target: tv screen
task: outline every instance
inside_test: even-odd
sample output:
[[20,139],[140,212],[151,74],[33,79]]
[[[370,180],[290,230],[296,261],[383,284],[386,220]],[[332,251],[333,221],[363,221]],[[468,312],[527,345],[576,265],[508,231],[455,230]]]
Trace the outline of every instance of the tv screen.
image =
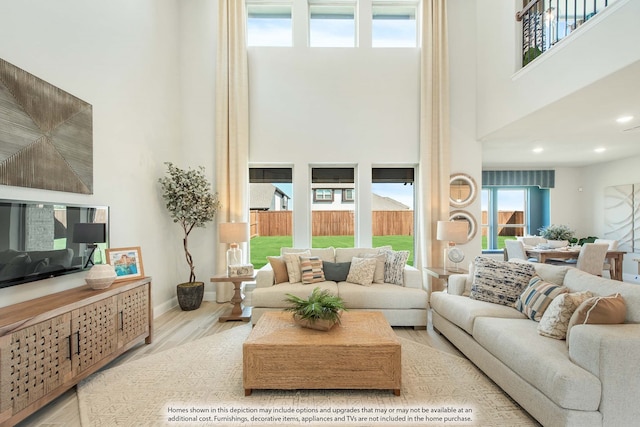
[[71,273],[83,271],[91,266],[93,262],[102,262],[104,251],[108,246],[108,206],[89,206],[27,201],[0,200],[0,288],[6,287]]

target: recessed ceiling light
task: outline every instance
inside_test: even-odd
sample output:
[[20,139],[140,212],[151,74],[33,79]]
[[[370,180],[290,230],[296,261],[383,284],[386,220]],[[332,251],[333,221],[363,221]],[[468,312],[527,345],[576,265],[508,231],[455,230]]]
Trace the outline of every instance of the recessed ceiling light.
[[599,147],[594,149],[594,152],[598,153],[602,153],[607,150],[603,147]]
[[540,153],[544,151],[545,150],[541,147],[537,147],[532,150],[535,153]]
[[629,116],[631,115],[627,116],[622,116],[616,119],[616,122],[621,123],[626,123],[632,120],[633,118],[633,116]]

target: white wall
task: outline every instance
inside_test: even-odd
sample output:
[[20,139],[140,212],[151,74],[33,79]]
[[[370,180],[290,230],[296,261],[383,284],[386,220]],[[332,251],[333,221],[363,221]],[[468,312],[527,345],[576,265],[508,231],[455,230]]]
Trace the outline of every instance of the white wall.
[[[217,37],[217,2],[206,0],[179,1],[180,22],[179,68],[180,76],[180,104],[181,132],[183,167],[191,167],[204,166],[206,175],[215,188],[215,93]],[[209,282],[209,277],[222,272],[216,271],[216,260],[219,252],[224,255],[227,248],[218,242],[215,220],[204,228],[195,229],[189,236],[189,247],[193,254],[197,280],[205,282],[205,300],[215,300],[215,284]],[[187,281],[189,272],[183,255],[177,261],[181,273],[180,282]],[[174,224],[171,234],[178,245],[181,241],[181,228]]]
[[[181,245],[162,203],[157,180],[164,172],[164,161],[171,160],[181,164],[179,90],[177,4],[175,0],[114,0],[110,1],[86,0],[61,0],[53,2],[46,0],[0,0],[0,57],[93,105],[94,192],[92,196],[15,187],[0,186],[1,198],[51,201],[67,203],[109,205],[110,209],[110,243],[112,247],[141,246],[145,272],[153,277],[153,299],[158,306],[175,298],[175,285],[186,273],[181,265]],[[0,306],[83,285],[83,272],[62,277],[0,289]]]
[[301,247],[310,246],[310,167],[324,165],[342,165],[356,167],[357,211],[357,245],[370,246],[372,242],[371,205],[371,170],[373,166],[416,165],[419,151],[419,51],[414,49],[329,48],[294,47],[290,48],[249,48],[250,101],[250,161],[254,164],[281,164],[293,166],[294,172],[293,182],[294,245]]
[[[582,209],[586,224],[590,224],[593,235],[604,236],[605,227],[604,212],[604,192],[606,187],[640,182],[640,156],[583,168],[581,181],[584,185]],[[638,263],[634,262],[633,258],[640,258],[640,254],[628,253],[624,257],[623,270],[625,280],[633,279],[638,273]]]
[[[464,173],[473,177],[480,190],[482,173],[482,151],[480,143],[476,139],[476,113],[477,109],[476,100],[477,84],[476,73],[477,69],[475,53],[477,33],[476,26],[476,2],[471,2],[464,0],[450,0],[446,2],[448,7],[450,76],[451,122],[451,173]],[[478,225],[478,230],[474,239],[465,245],[461,245],[465,255],[465,265],[481,254],[481,232],[480,228],[481,214],[480,196],[478,195],[472,204],[464,209],[476,218]]]
[[[516,6],[521,2],[498,0],[477,0],[478,35],[478,80],[482,82],[478,89],[478,124],[477,136],[482,137],[555,101],[637,61],[640,30],[637,19],[640,14],[640,2],[633,0],[618,0],[589,21],[588,25],[581,26],[568,38],[558,43],[554,48],[519,72],[521,61],[521,24],[515,20]],[[615,49],[610,46],[611,40],[615,40]],[[475,51],[468,49],[468,55],[474,55]]]

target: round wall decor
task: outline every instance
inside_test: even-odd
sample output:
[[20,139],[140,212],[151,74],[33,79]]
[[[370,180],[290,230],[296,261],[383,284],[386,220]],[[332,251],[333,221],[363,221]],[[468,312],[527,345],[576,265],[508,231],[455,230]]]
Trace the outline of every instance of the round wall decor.
[[449,219],[453,221],[464,221],[468,223],[469,230],[468,233],[468,240],[472,240],[474,238],[477,231],[477,223],[474,217],[469,212],[462,210],[455,210],[450,212],[450,216]]
[[477,194],[477,186],[475,180],[469,175],[461,173],[451,174],[450,181],[450,189],[449,195],[450,205],[457,208],[465,207],[471,204],[474,200]]

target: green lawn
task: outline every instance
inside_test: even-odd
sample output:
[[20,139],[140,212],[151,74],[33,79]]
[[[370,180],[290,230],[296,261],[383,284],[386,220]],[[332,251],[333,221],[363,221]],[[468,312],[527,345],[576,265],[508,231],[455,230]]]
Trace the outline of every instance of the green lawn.
[[[251,238],[251,262],[256,270],[267,264],[266,256],[279,256],[281,247],[292,247],[292,236],[264,236]],[[413,236],[373,236],[373,247],[389,245],[395,250],[408,250],[410,253],[408,264],[413,265]],[[322,248],[331,246],[335,247],[346,248],[354,246],[354,240],[353,236],[318,236],[312,238],[312,247],[317,248]]]
[[[507,240],[513,240],[517,239],[513,236],[498,236],[498,249],[504,249],[505,245],[504,241]],[[487,246],[487,236],[482,236],[482,248],[486,248]]]

